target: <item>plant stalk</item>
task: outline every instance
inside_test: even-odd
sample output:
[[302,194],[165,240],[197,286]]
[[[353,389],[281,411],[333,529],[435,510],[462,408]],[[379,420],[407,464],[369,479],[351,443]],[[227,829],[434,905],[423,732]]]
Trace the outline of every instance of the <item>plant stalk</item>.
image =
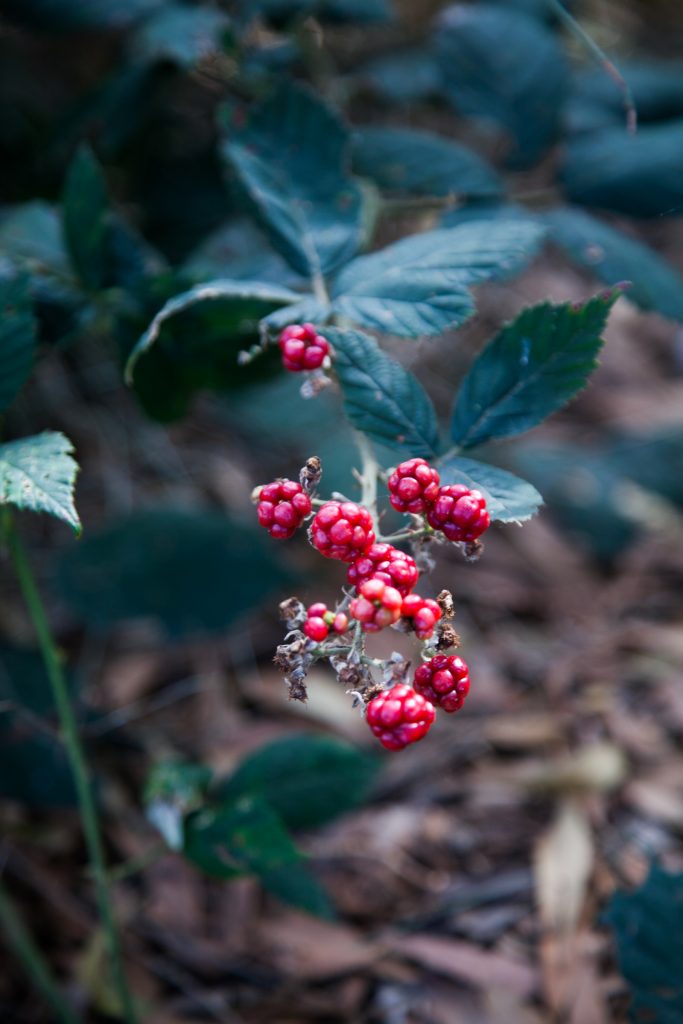
[[11,520],[7,528],[7,544],[23,597],[32,620],[57,709],[63,741],[75,783],[81,820],[107,949],[111,965],[113,981],[121,1006],[122,1015],[127,1024],[137,1024],[137,1017],[125,973],[121,946],[111,902],[104,850],[95,800],[88,767],[57,646],[48,621],[44,606],[22,543]]
[[354,436],[361,458],[361,471],[360,475],[361,491],[360,504],[367,508],[371,515],[376,533],[379,534],[379,527],[377,505],[377,482],[379,466],[370,443],[365,435],[358,431],[354,431]]
[[27,929],[4,884],[0,880],[0,923],[24,968],[34,985],[54,1011],[55,1017],[61,1024],[78,1024],[78,1019],[65,1000],[51,970]]

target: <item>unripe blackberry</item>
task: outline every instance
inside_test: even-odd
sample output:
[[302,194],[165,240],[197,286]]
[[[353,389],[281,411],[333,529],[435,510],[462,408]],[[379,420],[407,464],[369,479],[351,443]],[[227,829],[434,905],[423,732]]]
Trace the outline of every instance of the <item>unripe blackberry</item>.
[[393,471],[388,480],[387,484],[390,494],[390,503],[398,511],[404,513],[419,514],[428,510],[436,499],[439,491],[440,478],[438,472],[433,468],[422,458],[413,458],[402,463]]
[[462,707],[470,688],[470,683],[468,666],[459,656],[439,654],[419,666],[414,673],[414,689],[436,706],[450,713],[457,711]]
[[415,561],[411,556],[387,543],[373,544],[364,554],[350,565],[347,575],[348,582],[357,588],[368,579],[379,579],[398,590],[404,596],[411,592],[418,580],[419,574]]
[[400,617],[403,598],[397,589],[388,585],[379,579],[374,578],[363,582],[359,588],[359,596],[351,601],[349,609],[351,616],[362,623],[363,629],[367,632],[376,632],[396,622]]
[[490,526],[490,518],[483,495],[479,491],[468,489],[465,485],[457,484],[440,487],[435,503],[427,512],[427,521],[434,529],[442,531],[449,540],[456,542],[473,542]]
[[433,723],[435,716],[435,709],[431,703],[409,686],[400,684],[381,693],[368,703],[367,710],[367,721],[373,733],[386,749],[397,751],[423,738]]
[[318,334],[314,324],[306,323],[301,325],[293,325],[284,329],[279,336],[278,343],[282,353],[282,359],[284,367],[291,372],[298,372],[314,370],[320,367],[329,351],[329,343],[325,337]]
[[304,491],[300,483],[286,479],[282,479],[261,487],[256,493],[258,502],[257,509],[258,522],[276,539],[286,539],[291,537],[311,511],[311,500]]
[[341,634],[347,631],[349,623],[348,616],[342,612],[336,613],[330,611],[324,603],[319,602],[310,606],[307,610],[307,617],[303,627],[303,632],[310,638],[317,642],[323,642],[327,637],[331,630],[336,633]]
[[333,501],[325,502],[312,521],[309,533],[310,541],[317,550],[326,557],[348,562],[354,561],[371,547],[375,539],[371,515],[367,509],[352,502]]
[[431,599],[422,597],[416,594],[410,594],[403,599],[401,610],[401,617],[407,620],[419,639],[428,639],[433,635],[434,629],[442,614],[437,602]]

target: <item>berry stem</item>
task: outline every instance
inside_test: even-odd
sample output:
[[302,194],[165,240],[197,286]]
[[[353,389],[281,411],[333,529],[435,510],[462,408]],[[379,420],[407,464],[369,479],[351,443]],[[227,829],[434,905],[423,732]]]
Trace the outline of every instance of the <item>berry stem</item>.
[[114,985],[120,1002],[122,1019],[128,1024],[136,1024],[137,1017],[126,977],[120,940],[111,900],[103,843],[96,804],[88,766],[59,653],[34,576],[23,546],[12,521],[7,526],[6,541],[22,594],[34,627],[59,718],[64,746],[70,765],[77,794],[81,821],[95,887],[100,915],[111,966]]
[[360,504],[367,508],[371,515],[375,531],[379,533],[377,505],[377,481],[379,470],[379,465],[376,459],[371,445],[365,435],[358,431],[354,431],[354,436],[361,458],[361,471],[360,475],[361,491]]
[[400,531],[390,535],[378,537],[378,542],[387,543],[393,543],[397,541],[410,540],[415,540],[435,532],[429,527],[425,527],[413,530]]

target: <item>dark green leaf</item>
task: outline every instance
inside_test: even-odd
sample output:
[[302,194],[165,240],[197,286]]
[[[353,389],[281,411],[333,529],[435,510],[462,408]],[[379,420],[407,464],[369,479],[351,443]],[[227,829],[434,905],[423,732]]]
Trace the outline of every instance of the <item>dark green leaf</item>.
[[441,76],[434,56],[428,49],[416,48],[392,53],[373,59],[354,72],[352,79],[360,88],[370,88],[381,97],[390,102],[402,104],[427,99],[437,94],[441,86]]
[[407,337],[435,334],[464,322],[475,311],[470,286],[485,280],[507,276],[525,266],[534,255],[545,230],[531,221],[468,223],[456,228],[432,231],[407,237],[373,254],[357,258],[343,270],[336,281],[333,293],[333,308],[335,312],[371,329]]
[[239,177],[255,214],[268,232],[274,244],[297,272],[307,276],[328,273],[349,260],[361,246],[363,238],[362,191],[347,172],[348,139],[346,130],[335,114],[308,90],[295,85],[283,84],[268,100],[251,110],[245,124],[241,110],[234,110],[226,125],[228,136],[222,151]]
[[65,239],[73,267],[85,285],[91,289],[97,289],[103,285],[106,268],[106,251],[108,200],[106,183],[100,166],[89,148],[83,144],[78,150],[67,172],[63,197],[63,219]]
[[264,799],[252,797],[244,797],[233,803],[225,803],[218,807],[205,807],[189,815],[186,820],[183,851],[186,857],[208,874],[221,878],[231,878],[246,873],[266,874],[270,871],[299,861],[301,856],[278,816]]
[[492,167],[473,151],[454,141],[429,133],[400,128],[371,127],[358,130],[353,137],[353,169],[359,175],[370,178],[382,189],[391,192],[431,196],[446,196],[476,198],[497,197],[502,194],[502,182]]
[[47,513],[68,523],[76,533],[80,533],[81,525],[74,503],[74,489],[78,465],[72,456],[73,445],[62,433],[45,432],[38,435],[0,445],[0,504],[11,504],[18,508]]
[[560,170],[560,178],[565,191],[570,200],[579,204],[641,216],[679,215],[683,207],[683,119],[661,125],[641,127],[635,135],[631,135],[623,128],[604,129],[576,139],[567,147],[565,160]]
[[33,311],[33,303],[30,296],[28,279],[22,276],[0,277],[0,412],[7,408],[21,389],[31,371],[34,361],[36,345],[36,323]]
[[260,320],[269,313],[299,299],[297,294],[279,286],[250,281],[217,280],[199,285],[170,299],[157,314],[131,353],[126,366],[126,381],[133,383],[147,409],[161,419],[170,420],[183,415],[194,395],[204,389],[219,391],[238,386],[248,379],[249,366],[239,368],[238,353],[258,341]]
[[244,796],[265,797],[289,828],[308,828],[323,824],[363,803],[367,796],[378,769],[377,759],[339,740],[305,733],[299,733],[274,742],[257,750],[242,761],[233,775],[221,788],[221,802],[232,801]]
[[579,209],[561,208],[542,214],[542,220],[549,230],[549,238],[573,259],[607,284],[629,281],[631,285],[626,297],[645,310],[654,310],[674,319],[683,320],[683,280],[669,264],[645,244]]
[[119,30],[124,29],[161,7],[165,0],[5,0],[2,13],[38,29],[49,29],[61,32],[86,29],[104,29]]
[[489,4],[469,6],[459,4],[444,11],[438,24],[435,47],[448,94],[459,113],[497,124],[510,136],[513,145],[509,157],[517,164],[525,165],[535,162],[558,137],[561,126],[562,108],[568,88],[568,66],[563,52],[554,34],[535,19],[520,12]]
[[683,1017],[683,987],[681,983],[681,964],[683,960],[683,873],[671,874],[653,862],[646,882],[634,891],[617,891],[612,897],[606,917],[615,934],[620,970],[631,988],[632,1000],[630,1011],[631,1020],[637,1024],[679,1024]]
[[135,35],[133,42],[133,57],[140,61],[168,61],[190,69],[203,59],[221,50],[224,39],[228,33],[230,22],[226,15],[215,9],[170,2],[144,22]]
[[582,306],[541,304],[526,309],[491,341],[477,358],[464,379],[458,393],[452,421],[452,438],[460,447],[471,447],[526,431],[563,406],[585,386],[588,377],[597,365],[597,355],[603,343],[601,336],[611,307],[621,293],[617,289],[597,296]]
[[65,807],[75,805],[76,797],[72,776],[63,744],[59,738],[50,684],[40,652],[10,648],[0,648],[0,702],[10,702],[0,712],[0,796],[37,807]]
[[435,412],[431,401],[416,378],[398,363],[383,353],[372,338],[358,331],[327,329],[326,334],[335,351],[334,367],[342,389],[345,410],[353,425],[374,440],[413,456],[432,457],[438,448],[438,428]]
[[138,512],[95,535],[65,553],[59,566],[59,582],[63,597],[86,623],[96,628],[107,628],[120,622],[141,618],[159,622],[170,636],[182,636],[199,631],[225,631],[237,619],[267,601],[270,591],[289,580],[264,532],[248,528],[219,514],[195,513],[169,509]]
[[492,519],[504,522],[521,522],[533,517],[543,503],[543,498],[533,485],[509,472],[498,467],[460,456],[446,455],[437,464],[441,478],[442,485],[463,484],[471,489],[476,489],[483,493]]
[[147,818],[157,828],[171,850],[181,850],[184,843],[184,818],[189,812],[199,809],[205,802],[212,775],[211,769],[203,765],[176,761],[166,761],[154,766],[146,782],[144,794]]
[[390,0],[251,0],[251,6],[277,25],[283,25],[296,18],[301,18],[310,15],[325,20],[341,22],[381,23],[392,19],[393,12]]
[[305,859],[279,866],[260,873],[260,880],[264,888],[285,902],[323,919],[332,920],[335,916],[333,907],[325,890],[312,873],[310,866]]

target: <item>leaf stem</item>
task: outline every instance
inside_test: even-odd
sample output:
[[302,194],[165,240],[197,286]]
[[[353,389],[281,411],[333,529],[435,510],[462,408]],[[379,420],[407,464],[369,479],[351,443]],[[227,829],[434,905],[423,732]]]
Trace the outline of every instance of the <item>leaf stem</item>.
[[35,944],[4,884],[0,880],[0,923],[24,968],[34,985],[54,1011],[56,1020],[63,1024],[78,1024],[78,1018],[68,1005],[51,970],[41,952]]
[[561,0],[547,0],[548,4],[554,11],[558,17],[592,55],[615,84],[621,93],[623,106],[625,112],[627,129],[630,134],[635,134],[637,130],[637,113],[630,87],[619,70],[607,56],[603,50],[582,27],[578,21],[566,10]]
[[415,540],[421,538],[429,533],[434,532],[429,527],[426,527],[415,530],[400,531],[387,536],[381,536],[377,539],[383,543],[393,543],[397,541],[408,540]]
[[51,685],[61,727],[63,741],[70,764],[78,799],[80,815],[92,873],[95,884],[98,905],[112,970],[113,981],[120,1001],[123,1019],[129,1024],[136,1024],[137,1018],[132,999],[126,980],[121,947],[110,896],[103,844],[89,771],[57,646],[49,624],[42,600],[22,543],[11,521],[6,534],[8,548],[24,599],[35,630],[47,674]]

